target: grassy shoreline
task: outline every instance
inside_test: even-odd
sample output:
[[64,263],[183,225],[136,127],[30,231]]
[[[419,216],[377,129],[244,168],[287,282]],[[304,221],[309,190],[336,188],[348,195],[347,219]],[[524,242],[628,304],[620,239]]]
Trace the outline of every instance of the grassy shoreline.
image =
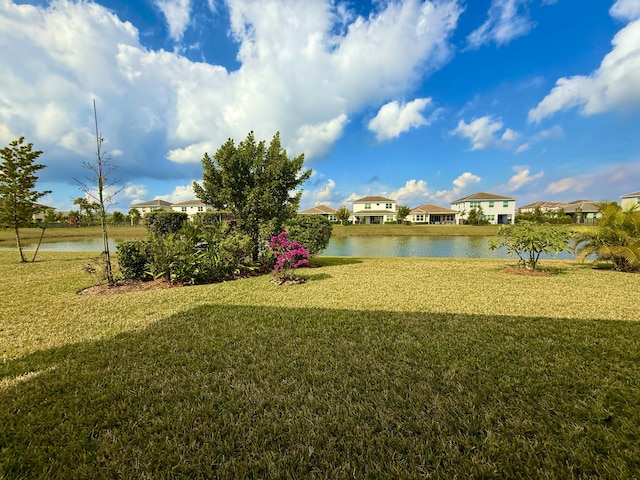
[[[344,227],[339,225],[334,225],[332,236],[342,238],[354,236],[496,236],[498,226],[493,225],[480,227],[451,225],[352,225]],[[100,227],[94,226],[90,227],[66,228],[47,228],[42,242],[48,243],[60,241],[76,241],[101,238],[102,232]],[[145,238],[147,231],[145,227],[139,226],[113,226],[109,228],[109,237],[117,241],[141,239]],[[41,234],[41,230],[37,228],[25,228],[20,230],[20,234],[25,243],[37,242]],[[15,244],[15,236],[13,231],[9,229],[0,229],[0,246],[11,246]]]
[[269,283],[269,276],[210,285],[102,296],[80,296],[76,293],[92,281],[81,269],[95,254],[43,252],[35,264],[18,264],[15,252],[0,252],[0,276],[11,281],[0,283],[0,343],[3,355],[0,372],[0,478],[53,478],[176,477],[203,478],[356,478],[475,477],[544,478],[632,478],[640,472],[640,411],[640,325],[636,297],[639,276],[594,269],[568,261],[544,261],[559,274],[549,277],[513,276],[502,271],[509,261],[497,260],[321,258],[321,268],[301,270],[308,282],[283,288]]

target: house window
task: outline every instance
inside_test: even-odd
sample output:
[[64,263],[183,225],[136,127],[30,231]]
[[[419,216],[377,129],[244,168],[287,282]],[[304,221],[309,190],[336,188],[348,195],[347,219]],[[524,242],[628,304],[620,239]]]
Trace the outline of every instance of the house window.
[[365,209],[371,209],[371,205],[370,203],[366,203],[365,205]]
[[489,208],[493,208],[494,206],[494,201],[490,201],[489,204]]
[[424,222],[425,220],[425,216],[422,214],[417,214],[419,215],[415,215],[415,221],[418,222]]
[[143,208],[141,209],[142,213],[145,213],[146,210],[147,209]]
[[490,222],[494,222],[495,220],[495,215],[483,215],[483,219],[484,219]]
[[509,201],[503,201],[503,207],[507,208],[509,205]]
[[385,208],[388,209],[392,209],[392,204],[390,203],[386,203]]
[[392,215],[387,215],[386,217],[386,221],[388,222],[392,222],[394,220]]
[[187,207],[186,206],[182,206],[181,209],[182,212],[186,212],[187,211]]
[[198,206],[197,209],[198,212],[202,212],[204,211],[204,207],[202,206]]
[[152,212],[156,210],[157,210],[158,207],[151,207],[150,210]]
[[470,204],[470,208],[472,209],[476,208],[476,209],[481,207],[481,202],[479,201],[471,201]]

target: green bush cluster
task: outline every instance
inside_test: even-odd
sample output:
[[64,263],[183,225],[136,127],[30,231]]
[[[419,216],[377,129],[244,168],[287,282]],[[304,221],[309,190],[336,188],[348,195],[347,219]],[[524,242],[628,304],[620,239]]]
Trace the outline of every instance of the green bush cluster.
[[332,233],[332,223],[325,217],[321,215],[299,215],[287,221],[286,230],[288,237],[291,241],[295,241],[304,246],[307,251],[310,255],[316,255],[326,248],[330,240]]
[[224,223],[208,224],[197,218],[192,221],[183,223],[179,230],[165,235],[156,233],[160,231],[170,231],[165,224],[161,230],[149,231],[146,241],[122,242],[118,247],[118,259],[122,275],[127,279],[147,280],[153,278],[165,278],[173,283],[188,284],[200,284],[216,282],[235,275],[243,274],[253,268],[250,260],[251,244],[249,237],[233,231]]
[[188,215],[182,212],[166,211],[156,211],[146,214],[143,218],[144,226],[148,229],[150,233],[160,236],[166,236],[177,232],[181,229],[183,225],[188,219]]

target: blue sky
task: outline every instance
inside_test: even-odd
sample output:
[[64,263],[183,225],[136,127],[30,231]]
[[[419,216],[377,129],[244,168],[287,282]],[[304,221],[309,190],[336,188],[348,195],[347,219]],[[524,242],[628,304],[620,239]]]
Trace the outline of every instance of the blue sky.
[[430,202],[446,206],[454,199],[482,190],[515,197],[519,205],[539,200],[619,200],[620,196],[640,189],[640,0],[595,1],[571,0],[369,0],[174,0],[30,1],[0,0],[0,145],[22,136],[42,150],[39,188],[53,190],[42,202],[66,211],[82,193],[74,181],[87,175],[81,164],[96,158],[92,103],[95,98],[104,147],[117,167],[112,177],[122,189],[110,210],[127,211],[131,203],[159,198],[175,202],[194,198],[191,184],[202,176],[200,160],[205,152],[212,154],[227,139],[243,140],[249,131],[268,142],[278,130],[290,157],[305,153],[306,166],[315,172],[304,186],[301,208],[323,203],[336,207],[366,195],[385,195],[411,207]]

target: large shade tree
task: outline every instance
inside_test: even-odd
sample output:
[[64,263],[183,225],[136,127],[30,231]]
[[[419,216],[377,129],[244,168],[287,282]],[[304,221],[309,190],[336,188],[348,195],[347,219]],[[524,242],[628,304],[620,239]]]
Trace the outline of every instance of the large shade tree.
[[202,186],[195,181],[193,187],[197,198],[216,209],[227,211],[236,221],[240,231],[248,235],[254,245],[254,253],[257,253],[261,240],[266,240],[283,229],[284,222],[296,215],[302,191],[298,188],[311,176],[311,170],[303,170],[304,154],[291,159],[281,145],[279,132],[275,134],[268,146],[262,141],[256,142],[253,131],[246,138],[236,145],[232,139],[227,140],[216,152],[212,159],[206,152],[202,160],[203,171]]
[[26,262],[18,228],[32,222],[34,215],[42,210],[42,206],[35,204],[42,196],[47,195],[50,191],[39,192],[34,189],[38,178],[36,173],[46,166],[34,163],[43,152],[39,150],[33,150],[33,143],[25,143],[23,136],[12,142],[0,151],[1,162],[0,167],[0,222],[3,226],[14,230],[21,262]]

